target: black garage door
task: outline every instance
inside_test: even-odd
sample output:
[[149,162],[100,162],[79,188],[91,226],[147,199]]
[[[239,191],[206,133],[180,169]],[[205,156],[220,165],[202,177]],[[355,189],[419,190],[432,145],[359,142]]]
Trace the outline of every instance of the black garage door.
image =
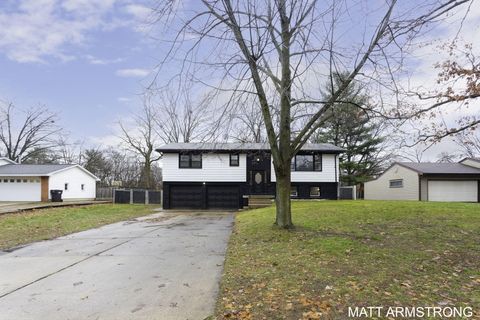
[[170,186],[170,207],[173,209],[202,209],[202,186],[182,185]]
[[209,209],[239,209],[239,190],[237,186],[207,186],[207,205]]

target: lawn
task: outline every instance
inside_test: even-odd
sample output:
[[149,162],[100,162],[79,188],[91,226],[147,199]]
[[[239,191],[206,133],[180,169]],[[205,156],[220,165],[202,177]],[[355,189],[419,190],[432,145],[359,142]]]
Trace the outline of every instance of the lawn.
[[280,230],[272,225],[275,213],[273,207],[242,212],[237,215],[234,231],[230,241],[217,307],[217,318],[238,319],[347,319],[349,306],[378,306],[389,307],[402,306],[419,307],[442,306],[472,307],[476,313],[473,317],[480,317],[480,204],[374,201],[335,201],[313,202],[293,202],[293,218],[296,228],[291,231]]
[[16,246],[36,241],[49,239],[76,232],[123,220],[150,214],[156,206],[119,204],[102,204],[89,206],[56,208],[27,211],[19,213],[0,215],[0,250],[4,250]]

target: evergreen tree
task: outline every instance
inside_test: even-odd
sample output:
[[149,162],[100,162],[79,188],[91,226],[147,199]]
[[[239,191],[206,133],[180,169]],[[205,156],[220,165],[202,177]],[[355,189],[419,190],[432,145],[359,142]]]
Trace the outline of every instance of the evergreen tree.
[[[357,185],[369,180],[378,173],[386,159],[386,156],[382,154],[382,144],[386,138],[382,136],[382,129],[380,124],[373,122],[362,108],[368,109],[370,99],[360,84],[356,82],[352,82],[332,110],[332,116],[324,126],[316,132],[312,138],[313,142],[326,143],[331,143],[345,149],[345,152],[341,155],[340,164],[340,180],[343,185]],[[344,75],[338,74],[334,76],[333,89],[341,85]],[[324,98],[328,99],[329,93],[333,91],[331,84],[327,84],[325,92],[322,92]]]

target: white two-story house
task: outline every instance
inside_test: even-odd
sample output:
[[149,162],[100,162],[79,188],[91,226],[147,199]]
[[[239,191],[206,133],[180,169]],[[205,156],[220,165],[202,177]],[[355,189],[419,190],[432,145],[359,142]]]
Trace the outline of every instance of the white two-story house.
[[[199,209],[236,209],[248,205],[249,196],[262,195],[275,196],[275,174],[268,144],[256,143],[171,143],[156,149],[162,154],[163,196],[163,208],[168,209],[178,209],[182,208]],[[291,180],[292,190],[292,198],[307,199],[337,199],[338,195],[339,167],[339,154],[344,150],[331,144],[306,144],[293,160]]]

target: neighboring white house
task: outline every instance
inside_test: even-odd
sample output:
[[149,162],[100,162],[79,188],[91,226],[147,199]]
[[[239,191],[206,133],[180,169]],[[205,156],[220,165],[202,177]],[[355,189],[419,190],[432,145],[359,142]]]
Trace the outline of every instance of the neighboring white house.
[[415,163],[399,162],[395,163],[376,179],[365,183],[364,198],[368,200],[405,200],[438,201],[473,202],[480,202],[480,159],[471,158],[467,158],[457,163]]
[[0,158],[0,201],[48,201],[50,198],[50,190],[63,190],[62,198],[65,200],[87,200],[95,199],[96,195],[96,183],[99,179],[79,165],[66,164],[62,165],[54,164],[39,165],[25,164],[18,164],[6,158]]
[[[276,178],[268,144],[256,143],[171,143],[157,149],[162,155],[163,197],[163,207],[167,209],[174,208],[238,208],[248,204],[249,197],[256,196],[268,196],[273,197],[275,193]],[[306,144],[293,159],[291,179],[292,191],[292,198],[311,199],[338,199],[339,163],[338,154],[344,150],[330,144]]]

